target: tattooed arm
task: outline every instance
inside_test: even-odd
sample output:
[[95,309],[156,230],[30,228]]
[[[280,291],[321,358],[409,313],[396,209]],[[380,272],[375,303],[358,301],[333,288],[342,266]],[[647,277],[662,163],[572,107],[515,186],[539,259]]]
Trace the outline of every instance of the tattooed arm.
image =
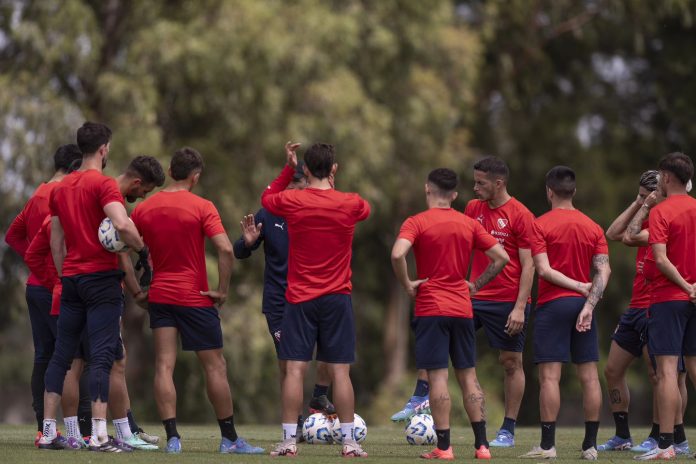
[[635,213],[629,224],[623,234],[622,241],[625,245],[636,247],[648,245],[649,233],[647,229],[642,229],[642,225],[645,220],[647,220],[651,208],[661,199],[656,192],[652,192],[645,200],[642,206]]
[[591,327],[592,317],[593,310],[601,298],[606,287],[611,271],[609,264],[609,258],[607,254],[598,254],[593,257],[592,265],[595,272],[588,297],[578,317],[576,324],[576,329],[580,332],[588,331]]
[[578,281],[567,276],[561,272],[552,268],[549,262],[547,253],[539,253],[533,257],[536,270],[539,276],[543,279],[554,285],[561,287],[580,293],[584,296],[588,296],[591,285],[588,281],[588,283]]
[[491,260],[488,266],[480,276],[476,280],[473,284],[469,282],[471,297],[495,277],[509,261],[509,257],[507,253],[500,244],[497,244],[485,251],[486,256]]

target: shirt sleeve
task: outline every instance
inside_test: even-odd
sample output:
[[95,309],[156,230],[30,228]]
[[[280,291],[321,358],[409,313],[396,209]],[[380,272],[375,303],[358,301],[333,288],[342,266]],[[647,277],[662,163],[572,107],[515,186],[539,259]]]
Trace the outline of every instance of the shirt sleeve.
[[402,238],[407,240],[413,244],[415,243],[420,233],[417,220],[413,217],[409,217],[402,225],[399,234],[397,238],[400,239]]
[[225,230],[223,225],[219,214],[216,208],[212,202],[207,201],[205,209],[203,213],[203,228],[205,235],[209,238],[220,234],[224,234]]
[[28,232],[27,228],[26,219],[25,209],[21,211],[13,221],[6,233],[5,238],[6,243],[23,258],[29,246]]
[[486,251],[494,246],[499,243],[498,240],[485,230],[481,224],[477,221],[473,220],[474,227],[473,234],[473,242],[474,248],[482,251]]
[[25,256],[25,262],[30,271],[46,286],[50,288],[53,285],[48,285],[47,279],[48,271],[46,264],[46,257],[51,254],[50,245],[50,218],[49,221],[44,223],[32,241],[27,250]]
[[262,206],[272,214],[285,217],[287,214],[287,204],[285,201],[285,190],[292,180],[294,175],[295,170],[287,164],[279,175],[264,191],[261,198]]
[[658,244],[667,244],[668,240],[669,224],[661,208],[656,207],[651,210],[649,216],[649,245]]
[[535,256],[547,252],[547,246],[542,227],[537,220],[534,220],[532,228],[531,245],[532,255]]
[[528,211],[523,211],[519,216],[516,226],[516,232],[518,248],[531,249],[531,245],[534,232],[534,216]]
[[99,201],[102,208],[109,204],[114,202],[118,202],[125,205],[125,202],[123,196],[119,190],[116,180],[110,177],[104,176],[105,178],[100,185],[99,192]]
[[356,195],[358,202],[356,207],[355,214],[356,221],[362,221],[366,220],[369,216],[371,209],[369,203],[358,195]]
[[597,238],[593,255],[608,255],[609,253],[608,243],[607,243],[603,229],[597,224]]

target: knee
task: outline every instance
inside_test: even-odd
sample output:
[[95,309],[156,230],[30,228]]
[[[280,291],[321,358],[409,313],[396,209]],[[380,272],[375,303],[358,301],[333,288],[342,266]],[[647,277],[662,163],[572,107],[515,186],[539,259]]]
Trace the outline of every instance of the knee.
[[227,373],[226,364],[224,357],[220,356],[213,361],[206,364],[205,369],[208,376],[221,376],[226,377]]
[[111,369],[112,374],[117,375],[125,375],[126,366],[125,359],[121,359],[121,360],[114,361],[114,362]]
[[498,359],[499,363],[503,368],[507,375],[513,375],[522,370],[522,361],[521,356],[517,355],[518,354],[501,353]]
[[619,380],[623,378],[624,372],[611,364],[607,364],[604,369],[604,375],[607,380],[614,381]]

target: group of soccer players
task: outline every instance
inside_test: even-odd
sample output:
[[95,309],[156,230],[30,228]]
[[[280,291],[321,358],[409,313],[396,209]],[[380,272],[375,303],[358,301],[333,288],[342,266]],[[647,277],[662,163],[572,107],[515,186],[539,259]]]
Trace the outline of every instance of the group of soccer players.
[[[262,210],[241,220],[242,236],[232,245],[214,204],[192,193],[204,169],[203,158],[188,146],[173,153],[168,172],[172,182],[136,207],[129,218],[124,206],[164,184],[164,170],[153,157],[138,156],[117,180],[104,175],[112,134],[106,125],[87,122],[77,132],[77,145],[60,147],[55,156],[56,175],[38,189],[5,235],[9,245],[23,256],[32,273],[27,283],[27,298],[36,353],[32,378],[33,402],[38,424],[37,446],[42,449],[87,448],[108,453],[157,448],[158,439],[140,430],[132,416],[125,379],[125,352],[119,331],[125,290],[149,313],[155,348],[155,398],[167,437],[166,452],[183,451],[176,424],[176,390],[173,378],[179,339],[183,350],[194,351],[203,367],[208,395],[221,429],[221,453],[259,454],[265,451],[238,436],[234,424],[233,405],[223,353],[219,310],[228,296],[233,256],[244,260],[263,243],[265,254],[263,310],[278,355],[282,398],[282,440],[270,451],[272,456],[296,456],[303,403],[303,378],[316,352],[317,382],[308,408],[340,419],[343,457],[367,457],[354,434],[354,394],[349,372],[357,349],[351,297],[351,254],[355,224],[368,218],[371,206],[357,194],[340,192],[333,187],[338,166],[333,145],[317,143],[308,147],[301,162],[296,153],[300,144],[287,142],[284,168],[261,196]],[[696,243],[689,238],[696,230],[696,201],[687,194],[694,167],[688,156],[674,152],[641,177],[638,197],[609,227],[606,236],[638,248],[632,300],[614,333],[606,372],[617,434],[597,447],[601,394],[597,370],[598,338],[594,312],[610,277],[608,250],[603,229],[574,207],[575,173],[569,167],[555,166],[546,175],[546,195],[552,210],[537,218],[506,190],[510,173],[503,159],[487,157],[473,165],[475,199],[461,213],[450,206],[457,197],[458,174],[447,168],[430,171],[425,186],[427,210],[404,221],[391,253],[395,276],[415,302],[413,326],[418,379],[413,398],[391,419],[403,421],[419,411],[432,410],[438,448],[421,456],[428,459],[454,459],[450,443],[448,369],[451,360],[474,433],[475,458],[491,459],[489,446],[512,447],[515,442],[515,425],[525,388],[522,354],[531,307],[531,291],[535,270],[539,278],[533,343],[540,384],[541,442],[521,458],[555,458],[555,423],[560,407],[561,364],[574,362],[582,388],[585,428],[581,458],[596,461],[599,451],[634,449],[642,460],[667,459],[689,452],[682,419],[685,406],[685,371],[695,374],[696,336]],[[485,396],[477,378],[475,332],[482,327],[492,348],[497,348],[504,373],[505,417],[494,441],[487,442]],[[653,432],[636,448],[629,433],[626,369],[635,357],[647,358],[655,388]],[[112,253],[101,247],[96,231],[106,215],[124,243],[139,256],[134,270],[128,252]],[[208,289],[204,245],[208,237],[218,253],[218,288]],[[62,408],[68,438],[56,433],[58,406]],[[411,281],[406,256],[413,249],[418,277]],[[78,402],[83,416],[92,418],[90,431],[78,427]],[[116,439],[106,433],[107,406],[114,419]],[[89,391],[91,411],[78,398]],[[335,406],[327,397],[331,385]]]

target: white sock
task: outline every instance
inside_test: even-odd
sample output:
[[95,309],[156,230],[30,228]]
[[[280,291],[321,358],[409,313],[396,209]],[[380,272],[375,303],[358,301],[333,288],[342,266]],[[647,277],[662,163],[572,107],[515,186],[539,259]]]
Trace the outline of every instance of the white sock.
[[90,440],[90,445],[94,446],[98,446],[108,441],[108,436],[106,426],[106,418],[92,418],[92,434]]
[[64,417],[64,422],[66,430],[67,436],[68,438],[72,438],[81,439],[78,421],[78,416],[71,416],[69,417]]
[[56,419],[48,419],[44,418],[43,423],[43,439],[50,442],[57,437],[56,424]]
[[282,424],[283,434],[283,440],[286,440],[291,438],[295,440],[296,440],[297,428],[297,423],[284,423]]
[[346,441],[344,440],[354,440],[354,422],[346,423],[341,422],[341,423],[340,427],[344,442]]
[[114,419],[113,422],[116,432],[116,438],[121,440],[125,440],[129,439],[132,435],[132,434],[127,417],[120,419]]

